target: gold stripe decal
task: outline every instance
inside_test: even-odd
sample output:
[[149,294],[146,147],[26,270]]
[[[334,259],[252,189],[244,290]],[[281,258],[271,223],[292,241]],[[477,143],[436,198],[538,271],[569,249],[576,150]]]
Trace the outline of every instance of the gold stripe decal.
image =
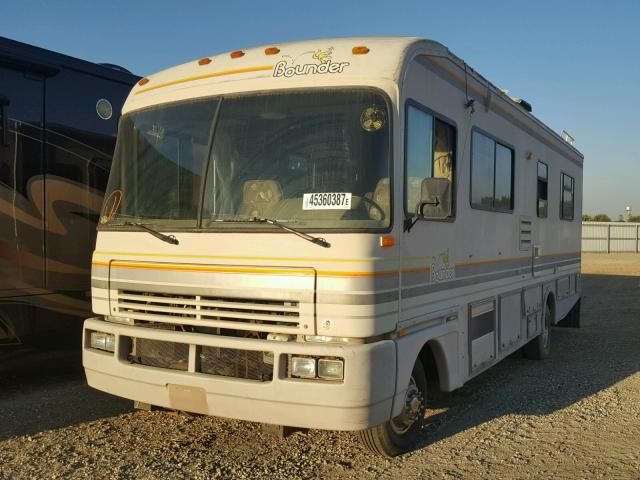
[[[354,263],[361,263],[394,262],[399,262],[399,258],[383,258],[377,257],[373,258],[359,259],[327,258],[299,257],[262,257],[240,256],[223,256],[176,254],[145,253],[135,252],[97,251],[96,251],[95,250],[94,255],[111,256],[153,257],[172,258],[186,258],[190,259],[197,258],[220,260],[262,261],[293,261],[337,263],[339,262]],[[416,257],[412,260],[420,259],[425,260],[432,257]]]
[[[309,269],[302,268],[298,269],[276,268],[229,267],[217,266],[215,267],[203,265],[173,265],[151,264],[115,261],[113,262],[104,262],[94,261],[91,265],[98,266],[110,266],[114,268],[150,269],[159,270],[186,271],[212,272],[227,273],[271,274],[288,275],[300,275],[305,276],[314,275],[316,271]],[[351,272],[345,271],[317,271],[317,274],[321,276],[346,277],[367,277],[397,275],[399,271],[378,271],[374,272],[370,271]]]
[[216,72],[188,77],[162,83],[141,89],[135,92],[136,95],[161,88],[203,79],[236,74],[272,70],[274,65],[265,65],[263,66],[249,67]]
[[[332,271],[318,270],[302,267],[298,268],[258,267],[247,267],[194,265],[139,263],[130,261],[100,261],[94,260],[91,265],[118,268],[148,269],[161,270],[188,271],[231,273],[266,274],[287,275],[299,275],[304,276],[315,275],[329,277],[372,277],[389,276],[401,274],[426,272],[430,270],[429,266],[416,267],[399,270],[359,271]],[[457,268],[464,267],[501,264],[511,261],[520,261],[530,257],[513,257],[513,258],[490,260],[455,264]],[[545,257],[565,257],[574,253],[545,254]]]

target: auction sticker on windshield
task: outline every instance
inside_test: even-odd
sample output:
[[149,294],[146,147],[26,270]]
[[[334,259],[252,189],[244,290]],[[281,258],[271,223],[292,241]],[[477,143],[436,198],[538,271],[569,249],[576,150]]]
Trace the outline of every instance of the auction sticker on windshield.
[[342,193],[337,192],[333,193],[305,193],[303,196],[303,210],[326,210],[330,209],[345,210],[351,209],[351,204],[352,194],[343,192]]

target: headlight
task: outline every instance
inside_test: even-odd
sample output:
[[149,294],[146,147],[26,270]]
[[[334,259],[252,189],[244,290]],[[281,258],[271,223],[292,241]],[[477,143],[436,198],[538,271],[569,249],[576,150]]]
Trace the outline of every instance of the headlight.
[[344,375],[344,365],[342,360],[332,359],[325,359],[321,358],[318,362],[318,377],[329,380],[342,380]]
[[115,335],[102,332],[91,332],[90,337],[90,347],[92,348],[110,352],[115,352]]
[[344,360],[339,358],[331,357],[301,357],[291,356],[289,361],[290,369],[290,377],[321,380],[325,380],[342,381],[344,377]]
[[291,357],[291,375],[296,377],[305,378],[316,378],[316,358],[298,357]]

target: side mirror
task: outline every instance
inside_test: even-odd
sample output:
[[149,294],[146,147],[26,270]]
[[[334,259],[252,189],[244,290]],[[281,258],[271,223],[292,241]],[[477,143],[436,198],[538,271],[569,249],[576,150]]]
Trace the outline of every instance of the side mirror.
[[451,181],[446,178],[426,178],[422,180],[421,189],[421,199],[417,206],[416,214],[418,218],[430,220],[440,220],[448,218],[451,214]]
[[451,204],[452,189],[450,180],[445,178],[424,178],[421,184],[421,195],[420,200],[417,204],[414,219],[409,218],[405,219],[405,229],[408,233],[418,220],[442,220],[451,216],[452,211]]

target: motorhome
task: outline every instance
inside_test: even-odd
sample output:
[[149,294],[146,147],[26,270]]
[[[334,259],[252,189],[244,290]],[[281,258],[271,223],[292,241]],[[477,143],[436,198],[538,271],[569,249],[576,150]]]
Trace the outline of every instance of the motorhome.
[[43,332],[61,329],[66,332],[72,323],[78,339],[82,321],[91,310],[89,295],[91,255],[95,243],[95,230],[111,163],[121,106],[132,86],[139,78],[117,66],[96,64],[0,37],[0,345],[19,343],[29,336],[42,339]]
[[365,446],[383,455],[397,455],[415,446],[429,397],[428,384],[449,393],[520,348],[532,359],[549,355],[553,325],[561,321],[576,327],[579,321],[582,154],[532,115],[529,103],[506,95],[438,42],[414,38],[371,37],[316,40],[263,46],[201,58],[139,80],[126,100],[92,262],[92,300],[95,317],[84,321],[83,361],[88,383],[97,389],[134,400],[138,404],[300,428],[359,431]]

